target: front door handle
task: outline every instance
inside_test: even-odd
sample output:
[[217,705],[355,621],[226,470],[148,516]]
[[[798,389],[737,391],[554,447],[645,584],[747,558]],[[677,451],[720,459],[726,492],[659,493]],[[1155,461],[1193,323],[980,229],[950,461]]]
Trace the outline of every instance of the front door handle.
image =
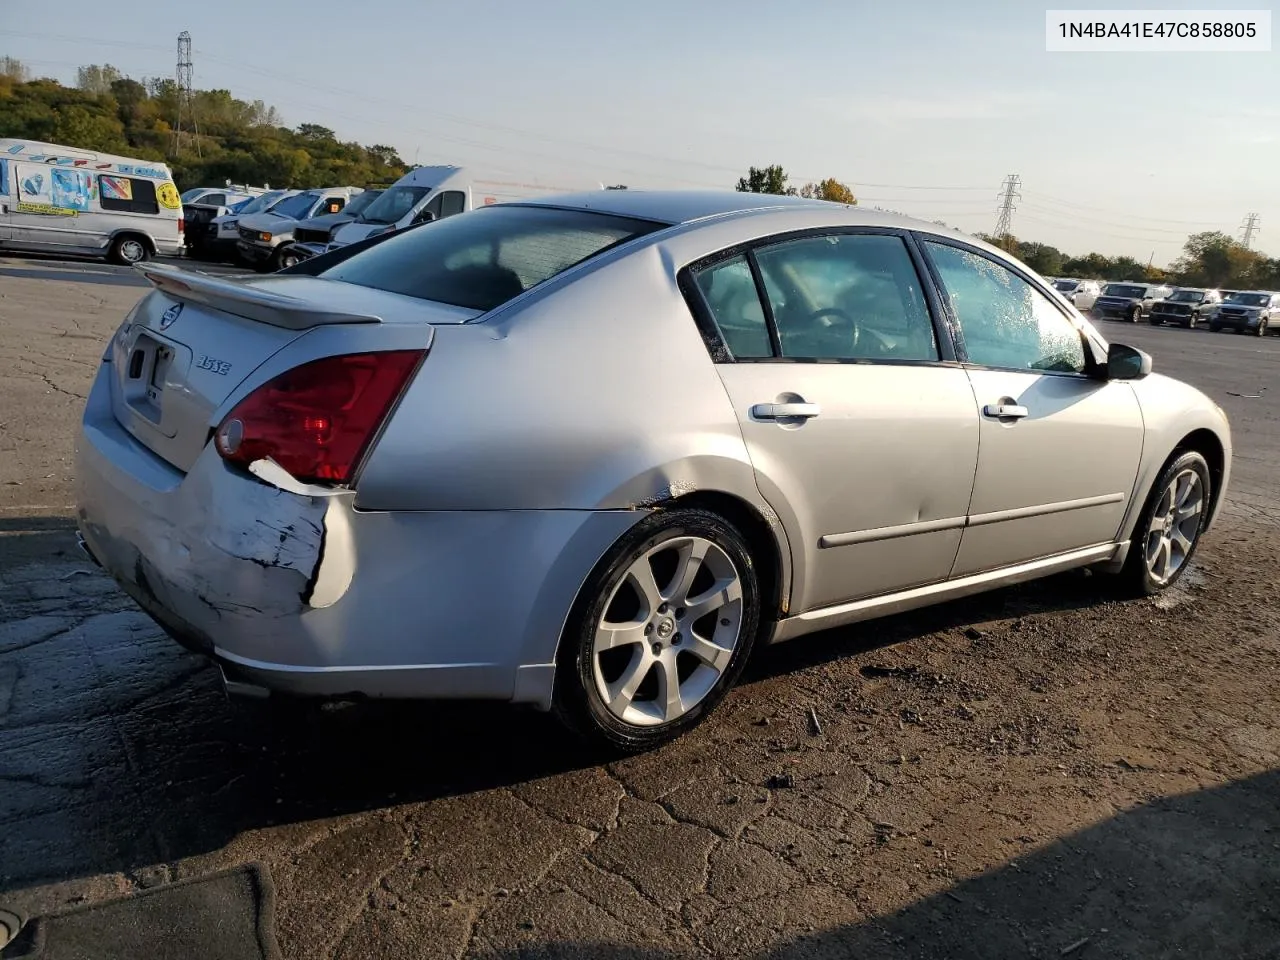
[[818,404],[803,402],[786,402],[784,403],[767,403],[754,405],[751,409],[751,414],[754,419],[768,421],[792,419],[809,419],[820,415],[821,409]]
[[983,412],[986,417],[998,419],[1019,419],[1027,417],[1029,413],[1028,408],[1020,405],[1005,403],[985,405]]

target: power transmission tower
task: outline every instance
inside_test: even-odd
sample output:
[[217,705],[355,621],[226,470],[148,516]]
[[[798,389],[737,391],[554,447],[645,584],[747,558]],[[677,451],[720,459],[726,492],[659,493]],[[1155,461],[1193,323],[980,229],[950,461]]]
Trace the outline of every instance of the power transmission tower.
[[1242,244],[1245,249],[1251,249],[1252,242],[1256,233],[1260,232],[1259,220],[1260,220],[1259,214],[1255,213],[1251,213],[1246,217],[1242,227],[1243,233]]
[[1018,191],[1021,181],[1019,175],[1011,174],[1004,179],[1002,192],[999,196],[1001,201],[995,231],[996,239],[1012,234],[1012,218],[1016,208],[1015,200],[1022,199]]
[[189,123],[196,148],[197,155],[200,156],[200,145],[197,122],[194,110],[192,40],[189,31],[184,31],[178,36],[177,47],[176,84],[177,102],[177,118],[174,130],[174,154],[178,153],[182,147],[184,122]]

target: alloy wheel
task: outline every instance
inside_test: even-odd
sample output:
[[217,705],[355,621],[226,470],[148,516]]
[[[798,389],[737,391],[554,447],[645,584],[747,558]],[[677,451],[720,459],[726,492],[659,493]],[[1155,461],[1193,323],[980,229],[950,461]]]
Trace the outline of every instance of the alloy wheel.
[[632,561],[614,589],[594,633],[592,644],[592,673],[599,697],[612,715],[627,724],[650,727],[675,722],[695,707],[717,686],[728,667],[741,640],[744,608],[741,576],[728,552],[702,536],[680,536],[651,546]]
[[1204,487],[1196,470],[1186,469],[1176,474],[1166,486],[1152,513],[1145,540],[1144,557],[1150,577],[1160,586],[1169,583],[1184,566],[1193,549],[1201,530],[1202,514],[1205,504]]

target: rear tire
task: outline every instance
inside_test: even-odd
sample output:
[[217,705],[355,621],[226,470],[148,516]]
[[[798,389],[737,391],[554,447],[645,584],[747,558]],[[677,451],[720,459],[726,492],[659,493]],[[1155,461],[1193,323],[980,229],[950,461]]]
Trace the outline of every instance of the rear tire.
[[703,509],[677,508],[655,512],[632,527],[606,554],[585,581],[566,624],[557,655],[553,711],[565,725],[592,744],[612,751],[639,752],[670,742],[699,724],[727,694],[749,658],[759,629],[760,599],[756,570],[745,538],[721,516]]
[[1142,315],[1141,306],[1134,306],[1131,310],[1129,318],[1131,322],[1136,323],[1140,322]]
[[108,256],[111,261],[119,265],[130,266],[144,262],[150,257],[150,251],[147,242],[141,237],[126,234],[115,238],[111,245]]
[[1135,596],[1151,596],[1175,584],[1185,572],[1193,557],[1207,520],[1212,494],[1212,481],[1207,461],[1198,451],[1188,451],[1173,458],[1153,486],[1134,530],[1125,564],[1117,580],[1123,592]]
[[1269,324],[1268,320],[1264,318],[1259,323],[1256,333],[1257,337],[1262,337],[1266,336],[1268,330]]

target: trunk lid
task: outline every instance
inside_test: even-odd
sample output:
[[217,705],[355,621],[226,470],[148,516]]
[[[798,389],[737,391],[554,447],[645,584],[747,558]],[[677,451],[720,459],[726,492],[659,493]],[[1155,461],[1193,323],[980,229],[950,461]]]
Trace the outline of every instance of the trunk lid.
[[129,324],[122,327],[111,343],[113,413],[118,421],[143,445],[178,469],[188,471],[208,442],[217,410],[261,365],[313,328],[330,325],[464,323],[480,313],[367,288],[306,276],[281,276],[245,281],[214,277],[166,266],[148,265],[138,268],[157,288],[140,302]]

